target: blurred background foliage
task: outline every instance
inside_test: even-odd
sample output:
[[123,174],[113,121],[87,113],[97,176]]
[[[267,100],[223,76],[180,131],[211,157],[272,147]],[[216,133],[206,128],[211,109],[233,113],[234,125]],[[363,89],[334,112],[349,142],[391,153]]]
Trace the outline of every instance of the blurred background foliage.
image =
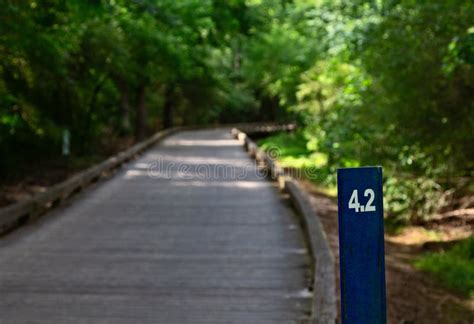
[[287,163],[319,168],[318,182],[333,186],[336,167],[382,164],[385,168],[387,205],[393,219],[416,221],[431,215],[460,190],[472,190],[474,142],[474,2],[467,0],[377,0],[373,1],[315,0],[101,0],[77,1],[55,0],[5,0],[0,10],[0,175],[12,174],[21,161],[34,161],[45,156],[60,157],[63,129],[71,130],[72,154],[79,157],[92,153],[109,138],[132,136],[138,141],[159,128],[179,125],[266,121],[296,121],[301,125],[299,133],[268,139],[267,144],[276,141],[287,151]]

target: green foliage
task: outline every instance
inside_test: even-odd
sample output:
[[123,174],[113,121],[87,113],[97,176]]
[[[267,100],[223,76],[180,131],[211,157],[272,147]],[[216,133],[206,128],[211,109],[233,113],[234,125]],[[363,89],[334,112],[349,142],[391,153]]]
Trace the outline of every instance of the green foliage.
[[430,273],[440,279],[445,285],[454,289],[474,299],[474,236],[457,243],[451,250],[436,253],[432,253],[424,256],[415,262],[415,266],[419,269]]
[[432,179],[424,177],[405,176],[401,174],[389,174],[385,177],[384,186],[384,204],[389,215],[393,219],[391,221],[397,223],[403,223],[418,222],[426,220],[445,205],[445,196],[441,186]]
[[[304,130],[299,130],[294,133],[282,133],[261,139],[258,143],[261,148],[273,153],[282,167],[287,168],[297,169],[309,179],[332,190],[336,185],[336,168],[341,166],[346,167],[355,167],[360,165],[360,160],[348,158],[355,155],[350,148],[330,147],[326,150],[322,149],[322,144],[315,138],[313,129],[309,127]],[[426,221],[433,214],[446,204],[449,197],[450,191],[446,192],[441,185],[431,178],[424,176],[415,176],[411,173],[399,173],[389,167],[385,170],[383,187],[385,210],[389,218],[388,222],[392,225]],[[413,157],[407,153],[400,156],[396,163],[412,163],[405,161]],[[322,133],[320,137],[327,140]]]
[[291,133],[282,133],[269,137],[262,139],[257,143],[265,150],[269,150],[275,148],[277,148],[278,157],[296,157],[306,156],[311,153],[308,149],[306,144],[307,142],[306,138],[304,137],[304,133],[300,131],[298,131]]
[[261,148],[272,153],[272,158],[276,158],[282,167],[297,170],[301,176],[305,176],[314,181],[326,185],[330,189],[334,188],[329,171],[328,160],[328,156],[323,153],[313,151],[314,142],[308,141],[307,131],[299,130],[293,133],[282,133],[261,139],[258,143]]
[[138,139],[148,131],[174,124],[195,124],[222,121],[243,121],[258,116],[252,111],[256,104],[252,93],[238,78],[234,60],[240,50],[233,40],[246,38],[254,19],[245,1],[238,0],[229,2],[192,0],[176,1],[68,1],[49,0],[45,1],[5,1],[0,12],[0,128],[0,173],[11,172],[16,164],[30,156],[59,155],[62,130],[68,128],[72,135],[72,154],[83,155],[95,150],[103,137],[124,135],[134,131]]
[[284,136],[271,139],[285,148],[282,158],[288,165],[304,168],[319,168],[318,181],[334,187],[336,167],[383,165],[386,176],[385,189],[389,215],[396,221],[416,221],[425,219],[444,204],[445,192],[472,178],[474,167],[474,25],[474,2],[465,0],[435,1],[399,0],[395,1],[273,0],[180,0],[20,1],[6,0],[0,13],[0,173],[12,172],[19,160],[27,161],[29,156],[60,155],[61,132],[66,128],[72,133],[72,154],[83,155],[97,149],[103,138],[133,134],[139,139],[157,128],[175,125],[254,121],[298,121],[304,130],[294,138]]
[[[258,44],[250,50],[249,78],[269,96],[278,98],[280,105],[288,109],[304,126],[307,145],[311,151],[303,157],[297,154],[284,158],[285,163],[302,166],[311,155],[322,154],[327,157],[327,164],[321,165],[318,180],[327,185],[334,185],[336,168],[366,165],[383,165],[385,172],[385,193],[388,216],[399,222],[424,221],[446,204],[447,193],[457,189],[463,178],[473,178],[474,113],[472,45],[473,25],[469,17],[474,16],[473,2],[460,0],[437,2],[400,0],[372,2],[366,1],[351,2],[322,0],[313,4],[298,0],[292,9],[286,9],[284,18],[276,14]],[[293,23],[291,13],[298,12],[298,8],[306,8],[306,13]],[[283,142],[274,138],[268,141]],[[253,61],[262,63],[252,66]]]

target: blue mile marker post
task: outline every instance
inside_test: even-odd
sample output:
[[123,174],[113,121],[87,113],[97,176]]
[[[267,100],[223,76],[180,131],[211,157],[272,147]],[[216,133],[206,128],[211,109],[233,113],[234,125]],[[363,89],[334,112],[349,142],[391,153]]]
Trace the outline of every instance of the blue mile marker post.
[[339,232],[340,254],[341,306],[342,323],[349,324],[372,324],[386,323],[385,265],[384,254],[383,205],[382,178],[382,167],[362,167],[360,168],[348,168],[338,169],[337,177],[338,187]]

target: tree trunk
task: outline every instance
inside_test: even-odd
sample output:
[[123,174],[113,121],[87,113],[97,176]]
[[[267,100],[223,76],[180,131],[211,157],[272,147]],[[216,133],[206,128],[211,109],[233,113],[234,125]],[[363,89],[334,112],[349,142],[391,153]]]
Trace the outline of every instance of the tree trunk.
[[272,121],[270,122],[276,121],[279,108],[279,97],[275,96],[263,95],[260,99],[261,106],[260,115],[260,119],[263,121]]
[[91,137],[93,120],[93,114],[95,114],[97,97],[103,86],[106,80],[107,75],[104,75],[93,88],[85,116],[84,124],[83,124],[80,137],[81,139],[81,143],[79,147],[81,153],[86,152],[90,148],[89,141]]
[[130,108],[130,101],[129,88],[126,82],[122,80],[118,81],[118,87],[120,91],[120,117],[119,126],[121,135],[130,133],[131,124],[130,123],[130,118],[129,114]]
[[172,85],[167,85],[165,91],[165,100],[163,110],[163,124],[164,128],[168,128],[173,127],[173,110],[172,112],[173,104],[173,96],[174,86]]
[[145,95],[146,89],[144,84],[142,84],[137,87],[136,92],[136,107],[135,134],[135,138],[137,141],[143,139],[147,133],[146,124],[146,114],[145,99]]

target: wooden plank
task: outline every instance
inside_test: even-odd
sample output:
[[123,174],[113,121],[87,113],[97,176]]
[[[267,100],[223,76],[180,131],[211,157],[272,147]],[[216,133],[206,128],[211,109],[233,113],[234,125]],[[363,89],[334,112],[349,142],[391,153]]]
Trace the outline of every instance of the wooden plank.
[[24,201],[6,207],[0,208],[0,235],[23,223],[22,220],[29,221],[35,220],[54,204],[67,198],[73,193],[86,187],[93,181],[100,178],[103,173],[116,168],[137,154],[168,135],[173,133],[181,128],[174,128],[158,132],[148,139],[135,145],[128,149],[120,153],[69,178],[64,181],[49,188],[44,192],[38,193],[29,198]]
[[[11,234],[0,241],[0,322],[50,322],[223,323],[299,323],[307,319],[311,309],[311,295],[308,291],[311,282],[308,255],[296,219],[273,183],[258,176],[255,164],[230,136],[229,129],[180,132],[167,138],[140,158],[128,164],[107,181],[77,197],[70,206],[61,205],[39,222]],[[149,164],[161,160],[160,171],[169,171],[169,177],[150,177],[147,171]],[[218,172],[222,166],[233,168],[237,173],[248,171],[237,179],[230,173]],[[197,172],[201,166],[217,175],[203,178]],[[181,166],[191,171],[185,176],[177,171]]]
[[255,157],[258,160],[263,161],[270,172],[272,179],[278,180],[281,187],[288,193],[295,208],[300,216],[301,224],[303,231],[308,242],[313,264],[311,265],[312,275],[312,288],[314,292],[311,315],[307,322],[324,324],[329,323],[335,323],[337,315],[336,290],[334,257],[330,249],[328,241],[321,223],[318,218],[315,210],[313,210],[305,192],[299,186],[296,180],[292,179],[289,175],[285,174],[282,168],[265,152],[257,147],[256,145],[247,134],[242,132],[238,129],[233,129],[232,135],[244,143],[244,147],[248,150],[250,155]]

